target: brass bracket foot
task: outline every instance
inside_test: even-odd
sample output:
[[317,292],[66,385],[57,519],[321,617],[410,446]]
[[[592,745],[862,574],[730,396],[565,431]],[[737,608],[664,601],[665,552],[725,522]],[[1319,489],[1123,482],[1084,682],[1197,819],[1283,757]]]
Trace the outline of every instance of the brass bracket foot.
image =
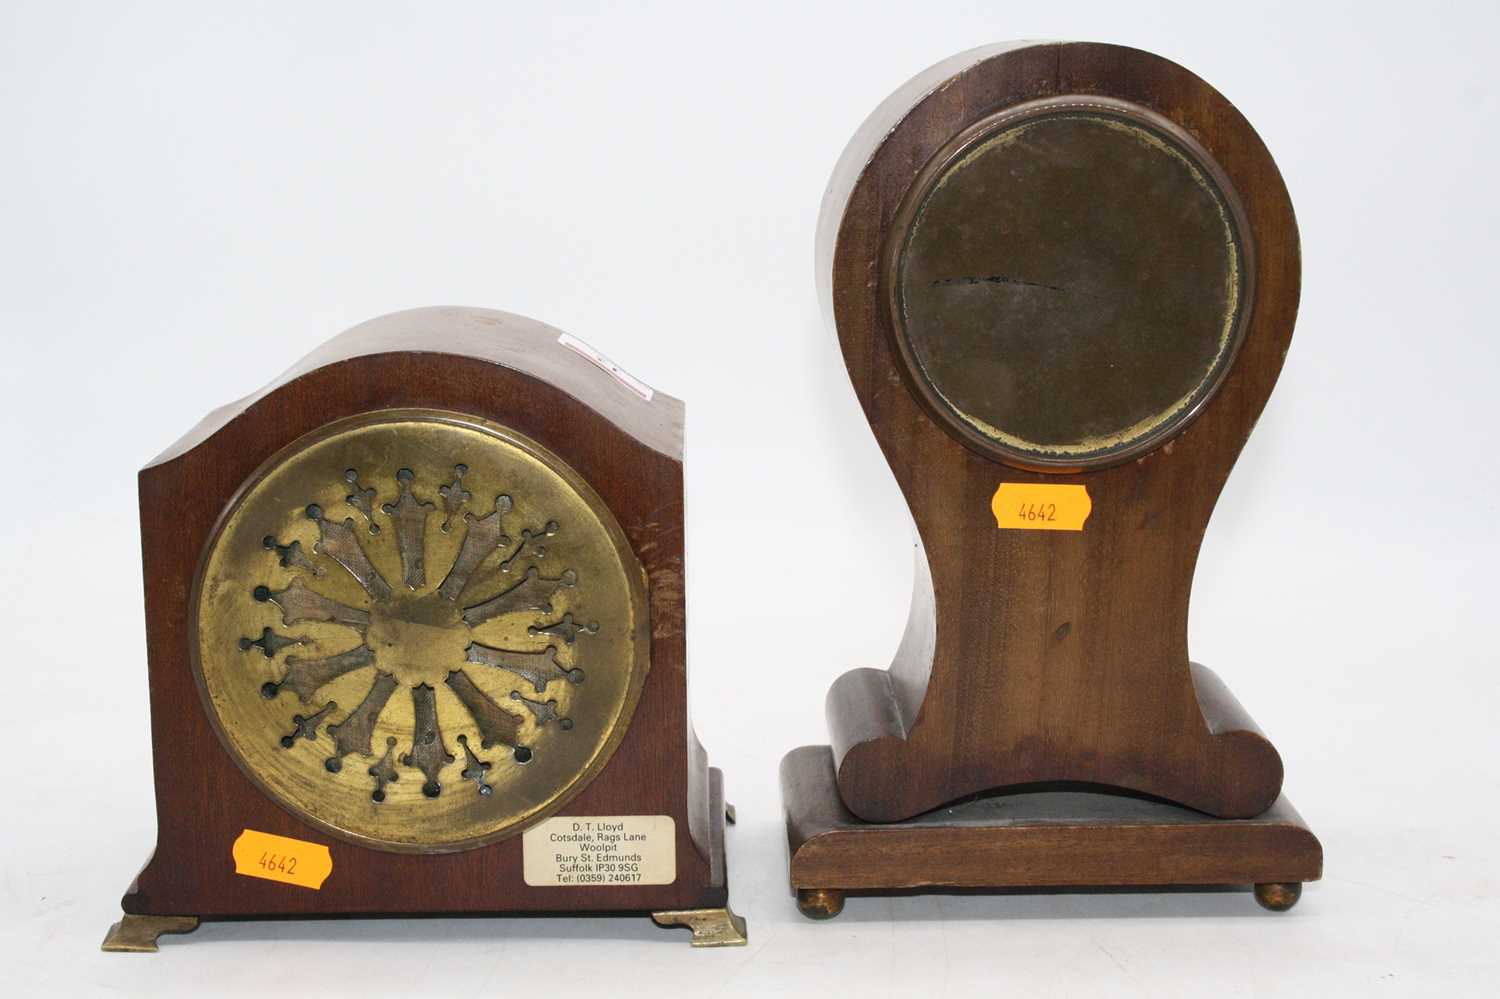
[[748,943],[746,921],[726,906],[722,908],[660,911],[652,913],[652,919],[660,926],[686,926],[692,930],[692,947],[711,947],[742,946]]
[[170,933],[183,934],[196,930],[200,924],[197,916],[165,916],[124,914],[120,920],[112,925],[101,945],[101,950],[107,952],[153,953],[158,951],[157,939],[160,935]]
[[734,804],[725,802],[725,819],[728,824],[735,824],[737,821],[737,814]]

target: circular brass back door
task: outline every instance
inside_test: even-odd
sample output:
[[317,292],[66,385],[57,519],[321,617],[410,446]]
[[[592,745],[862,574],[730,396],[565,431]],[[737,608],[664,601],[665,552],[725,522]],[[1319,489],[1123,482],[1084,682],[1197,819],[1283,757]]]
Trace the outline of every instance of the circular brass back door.
[[394,410],[333,423],[284,449],[253,476],[224,516],[208,549],[194,593],[195,666],[210,713],[226,746],[247,774],[289,811],[337,836],[382,849],[428,853],[464,849],[507,836],[559,807],[604,766],[625,732],[650,664],[644,573],[611,514],[571,467],[533,441],[485,421],[445,412]]
[[886,274],[900,349],[927,403],[954,431],[981,450],[1021,467],[1079,468],[1112,464],[1155,446],[1183,427],[1221,381],[1238,343],[1252,267],[1238,200],[1208,155],[1172,123],[1138,107],[1096,98],[1059,98],[1021,106],[979,122],[943,149],[918,178],[899,214]]

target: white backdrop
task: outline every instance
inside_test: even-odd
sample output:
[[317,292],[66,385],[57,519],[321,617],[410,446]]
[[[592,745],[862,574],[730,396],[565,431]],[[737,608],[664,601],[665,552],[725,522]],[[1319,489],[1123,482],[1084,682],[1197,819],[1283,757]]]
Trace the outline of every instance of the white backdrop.
[[[1047,994],[1475,994],[1500,971],[1495,644],[1497,361],[1495,4],[994,4],[641,5],[625,9],[498,3],[6,3],[0,4],[0,431],[0,637],[6,692],[2,965],[20,993],[496,995],[543,989],[549,994],[968,994],[1040,988]],[[1014,36],[1106,40],[1154,50],[1200,73],[1240,107],[1278,158],[1301,223],[1305,271],[1301,318],[1283,377],[1211,524],[1193,596],[1192,655],[1220,672],[1284,755],[1288,793],[1325,843],[1326,875],[1290,914],[1273,918],[1242,894],[857,899],[831,924],[804,922],[788,896],[776,766],[785,750],[824,739],[823,693],[844,668],[887,663],[905,617],[911,579],[908,520],[816,310],[811,246],[818,203],[835,158],[863,116],[907,77],[955,51]],[[749,948],[703,953],[641,918],[213,923],[148,959],[97,953],[121,893],[154,842],[134,472],[212,407],[256,389],[326,337],[371,316],[428,303],[491,306],[537,317],[591,342],[644,380],[688,401],[688,588],[693,714],[742,818],[729,839],[733,905],[750,919]]]

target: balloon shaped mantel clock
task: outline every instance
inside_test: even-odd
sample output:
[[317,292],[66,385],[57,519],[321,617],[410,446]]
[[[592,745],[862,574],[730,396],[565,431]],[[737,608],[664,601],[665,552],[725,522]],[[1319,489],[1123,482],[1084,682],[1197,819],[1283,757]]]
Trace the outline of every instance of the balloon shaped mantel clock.
[[1321,847],[1283,796],[1281,757],[1214,673],[1187,658],[1187,608],[1195,561],[1215,500],[1273,387],[1291,338],[1299,290],[1298,236],[1288,195],[1267,149],[1231,103],[1186,69],[1141,51],[1098,43],[1021,43],[974,50],[934,67],[889,98],[856,134],[837,167],[819,224],[819,282],[859,400],[912,512],[918,536],[913,610],[890,669],[858,669],[837,679],[826,703],[832,745],[798,748],[782,764],[793,886],[807,915],[836,915],[846,893],[921,888],[1253,884],[1263,905],[1286,909],[1321,871]]
[[469,309],[422,309],[379,318],[336,337],[260,394],[216,412],[140,474],[151,705],[159,831],[156,851],[128,893],[105,950],[155,950],[157,935],[225,917],[640,910],[693,930],[695,944],[743,943],[744,923],[728,910],[721,773],[709,767],[687,716],[683,593],[682,404],[637,382],[579,341],[518,315]]

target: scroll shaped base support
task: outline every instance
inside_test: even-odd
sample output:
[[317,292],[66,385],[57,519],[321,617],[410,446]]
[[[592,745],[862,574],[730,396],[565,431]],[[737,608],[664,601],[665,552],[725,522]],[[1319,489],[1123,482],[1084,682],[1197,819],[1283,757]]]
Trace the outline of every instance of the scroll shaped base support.
[[726,906],[722,908],[660,911],[652,913],[653,920],[660,926],[686,926],[692,930],[692,947],[713,947],[742,946],[748,944],[748,938],[745,920]]
[[866,823],[847,811],[838,793],[831,749],[825,745],[794,749],[782,762],[781,781],[787,820],[791,884],[800,910],[812,919],[829,919],[841,912],[846,894],[910,893],[914,890],[1214,886],[1254,886],[1256,900],[1267,909],[1285,912],[1300,898],[1301,883],[1322,877],[1322,846],[1284,796],[1262,815],[1247,819],[1221,819],[1153,799],[1076,791],[1033,791],[982,797],[899,822]]
[[199,918],[194,916],[163,916],[124,914],[120,920],[111,926],[101,946],[103,952],[154,953],[158,951],[158,936],[165,934],[179,934],[190,933],[199,927]]

